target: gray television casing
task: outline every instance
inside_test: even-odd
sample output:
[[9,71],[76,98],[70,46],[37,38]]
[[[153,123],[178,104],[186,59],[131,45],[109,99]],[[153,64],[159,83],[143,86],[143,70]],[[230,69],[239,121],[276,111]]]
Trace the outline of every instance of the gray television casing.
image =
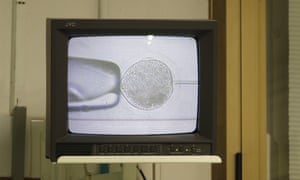
[[[216,22],[212,20],[115,20],[84,19],[47,19],[46,56],[47,66],[46,132],[46,156],[53,162],[57,161],[59,156],[78,155],[182,155],[212,155],[215,151],[215,124],[217,103],[216,84],[217,80],[216,61]],[[89,134],[79,134],[71,133],[68,128],[68,96],[67,92],[68,56],[68,42],[70,38],[83,36],[120,35],[149,35],[147,34],[177,36],[186,36],[195,38],[198,46],[198,102],[197,127],[195,131],[191,133],[179,134],[157,135],[111,135]]]

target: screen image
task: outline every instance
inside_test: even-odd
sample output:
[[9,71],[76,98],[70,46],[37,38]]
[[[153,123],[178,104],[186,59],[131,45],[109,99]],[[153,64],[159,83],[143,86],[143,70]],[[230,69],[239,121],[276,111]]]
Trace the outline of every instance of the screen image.
[[198,48],[195,38],[180,36],[142,35],[134,36],[114,35],[112,36],[102,36],[74,37],[69,40],[68,49],[68,127],[70,132],[82,134],[127,135],[153,135],[168,134],[189,133],[195,131],[197,126],[198,100],[199,85],[198,80]]

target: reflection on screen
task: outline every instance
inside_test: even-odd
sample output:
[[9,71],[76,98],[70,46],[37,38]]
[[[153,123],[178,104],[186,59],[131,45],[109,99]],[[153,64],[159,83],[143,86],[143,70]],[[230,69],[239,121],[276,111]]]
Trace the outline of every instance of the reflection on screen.
[[190,37],[164,36],[157,36],[149,35],[147,36],[109,36],[75,37],[69,40],[68,59],[68,106],[69,110],[68,117],[69,130],[74,133],[89,134],[126,135],[172,134],[193,132],[196,128],[197,120],[198,90],[198,62],[197,45],[196,40]]

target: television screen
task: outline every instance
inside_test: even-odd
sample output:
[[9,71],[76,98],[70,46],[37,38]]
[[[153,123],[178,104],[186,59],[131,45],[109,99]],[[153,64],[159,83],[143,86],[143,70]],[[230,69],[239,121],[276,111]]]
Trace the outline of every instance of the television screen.
[[198,49],[196,41],[193,37],[177,36],[166,36],[145,35],[141,36],[102,36],[74,37],[69,40],[68,51],[68,119],[69,129],[72,133],[91,134],[129,135],[150,134],[165,134],[188,133],[193,132],[196,128],[197,123],[198,95]]

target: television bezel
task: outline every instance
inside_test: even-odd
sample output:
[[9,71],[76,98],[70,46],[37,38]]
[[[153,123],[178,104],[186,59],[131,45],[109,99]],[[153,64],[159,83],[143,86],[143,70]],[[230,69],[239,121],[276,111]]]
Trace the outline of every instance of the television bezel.
[[[203,154],[214,154],[215,134],[216,102],[217,95],[216,90],[216,22],[212,20],[133,20],[91,19],[47,19],[46,46],[47,93],[46,102],[46,155],[52,161],[56,161],[59,156],[64,155],[95,155],[95,146],[101,144],[202,144],[206,144],[210,147],[208,151],[203,152]],[[95,36],[98,35],[155,35],[182,36],[195,37],[198,47],[198,82],[199,80],[198,99],[197,127],[194,132],[183,134],[153,135],[111,135],[77,134],[71,133],[68,129],[68,96],[67,92],[68,50],[68,42],[70,38],[84,36]],[[120,155],[128,155],[128,153],[117,153]],[[133,155],[146,154],[141,152]]]

